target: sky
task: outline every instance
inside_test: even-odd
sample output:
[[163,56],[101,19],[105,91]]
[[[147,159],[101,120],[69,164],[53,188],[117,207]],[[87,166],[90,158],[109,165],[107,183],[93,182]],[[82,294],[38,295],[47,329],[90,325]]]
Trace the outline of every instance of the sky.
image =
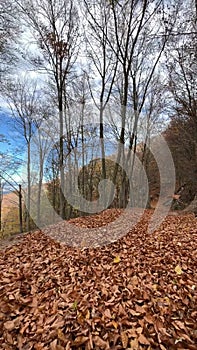
[[[8,161],[12,160],[15,164],[23,158],[24,148],[24,144],[22,139],[16,128],[15,128],[13,124],[13,119],[11,122],[11,118],[6,110],[5,110],[1,108],[0,111],[0,135],[4,136],[6,140],[6,142],[0,142],[0,172],[1,170],[1,154],[7,155],[6,156],[6,160]],[[10,172],[8,166],[3,172],[2,176],[5,178],[8,178],[9,181],[15,185],[14,181],[17,184],[21,183],[20,171],[21,171],[19,167],[17,171],[12,171]],[[7,184],[4,188],[4,192],[9,192],[11,189],[9,184]],[[4,166],[4,162],[3,160],[3,164]]]
[[16,147],[19,147],[21,149],[22,144],[23,146],[22,139],[19,133],[15,127],[13,121],[9,115],[9,113],[4,110],[0,109],[0,134],[5,136],[7,142],[1,142],[0,145],[0,152],[8,152],[9,154],[13,154],[13,151],[14,153]]

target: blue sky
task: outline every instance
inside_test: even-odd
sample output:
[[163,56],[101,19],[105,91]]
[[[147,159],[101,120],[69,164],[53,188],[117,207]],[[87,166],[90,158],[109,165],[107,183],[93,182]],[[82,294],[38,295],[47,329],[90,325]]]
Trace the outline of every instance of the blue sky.
[[14,125],[14,121],[5,110],[0,110],[0,134],[5,136],[5,137],[8,142],[1,142],[0,145],[0,151],[2,152],[15,153],[15,148],[21,148],[23,144],[22,143],[22,139],[19,132],[17,130]]
[[[0,154],[4,154],[5,156],[6,161],[11,161],[11,163],[16,165],[19,161],[19,160],[23,158],[24,147],[22,138],[20,134],[14,126],[14,120],[11,118],[6,110],[0,109],[0,135],[3,135],[7,142],[0,142]],[[19,174],[20,172],[20,168],[19,166],[18,171],[15,169],[10,171],[9,167],[6,167],[6,174],[4,171],[5,169],[3,170],[2,175],[5,180],[10,174],[11,176],[12,177],[7,180],[12,181],[16,181],[16,183],[21,183],[21,178]],[[4,191],[7,191],[12,190],[8,184],[4,187]],[[2,164],[0,164],[4,169],[4,160],[2,160]],[[1,172],[1,167],[0,170]]]

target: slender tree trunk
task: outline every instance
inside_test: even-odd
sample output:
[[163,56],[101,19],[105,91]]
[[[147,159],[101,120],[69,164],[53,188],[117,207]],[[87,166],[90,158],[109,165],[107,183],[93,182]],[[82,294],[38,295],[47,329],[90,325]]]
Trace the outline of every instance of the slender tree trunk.
[[[116,159],[116,164],[115,162],[114,170],[112,178],[112,182],[115,186],[116,185],[118,172],[119,167],[124,150],[124,139],[125,129],[126,128],[122,127],[120,139],[120,141],[118,145],[118,151]],[[113,187],[111,187],[109,199],[108,200],[108,204],[112,202],[113,196]]]
[[[115,185],[117,180],[117,176],[120,163],[122,157],[124,152],[125,135],[126,115],[127,110],[128,90],[128,73],[130,73],[126,71],[125,73],[124,71],[124,82],[123,95],[121,109],[121,117],[122,119],[121,132],[118,147],[118,151],[112,179],[113,184]],[[111,187],[110,193],[109,202],[111,202],[113,198],[113,187]]]
[[42,190],[43,174],[43,160],[42,147],[40,147],[40,151],[39,158],[40,156],[39,164],[40,162],[39,177],[38,189],[37,206],[37,222],[38,226],[40,226],[40,222],[41,208],[41,194]]
[[85,183],[85,146],[84,141],[85,143],[84,134],[84,106],[82,109],[82,117],[81,134],[82,150],[82,195],[84,198],[85,194],[85,185],[84,187]]
[[19,189],[18,193],[19,199],[19,219],[20,233],[23,233],[23,225],[22,210],[22,190],[21,185],[19,185]]
[[[100,138],[101,156],[102,172],[101,177],[102,175],[102,180],[106,179],[106,169],[105,152],[104,135],[103,115],[104,113],[103,101],[101,97],[100,106]],[[107,203],[107,195],[105,192],[104,201],[104,207],[106,207]]]
[[104,132],[103,117],[104,111],[103,102],[101,99],[100,104],[100,141],[101,149],[102,165],[102,179],[105,179],[106,177],[106,170],[105,153],[104,136]]
[[60,91],[59,102],[59,121],[60,129],[59,152],[59,156],[60,176],[60,215],[63,220],[65,220],[65,202],[64,191],[65,187],[64,170],[64,136],[63,117],[63,104],[62,95]]
[[27,214],[26,218],[27,222],[27,231],[30,231],[30,218],[31,200],[31,148],[30,143],[29,141],[27,145],[28,149],[28,153],[27,166],[27,177],[28,181],[27,198]]
[[0,177],[0,232],[2,228],[2,203],[3,195],[2,182]]

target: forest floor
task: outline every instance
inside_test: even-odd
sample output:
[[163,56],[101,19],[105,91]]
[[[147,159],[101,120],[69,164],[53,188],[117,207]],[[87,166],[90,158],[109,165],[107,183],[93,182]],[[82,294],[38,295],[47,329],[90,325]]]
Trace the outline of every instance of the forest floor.
[[[118,224],[112,225],[110,222],[123,215],[121,210],[108,210],[98,215],[71,220],[72,226],[65,222],[51,226],[46,229],[12,237],[1,242],[0,255],[0,350],[51,350],[132,349],[136,350],[141,349],[185,349],[197,350],[197,220],[193,214],[179,215],[168,215],[153,233],[148,232],[148,227],[153,211],[146,210],[139,222],[128,231],[118,237]],[[72,237],[71,226],[74,228]],[[94,239],[90,236],[93,231]]]

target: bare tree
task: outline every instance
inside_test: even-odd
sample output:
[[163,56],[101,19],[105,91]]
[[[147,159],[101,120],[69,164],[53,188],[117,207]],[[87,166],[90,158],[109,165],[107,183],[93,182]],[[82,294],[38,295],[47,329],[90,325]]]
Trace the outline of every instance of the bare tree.
[[75,63],[78,54],[79,46],[79,18],[77,9],[74,0],[60,0],[56,1],[46,0],[35,0],[25,1],[15,0],[29,26],[32,28],[40,50],[40,54],[35,58],[34,62],[38,68],[44,68],[54,81],[56,89],[56,98],[59,114],[59,155],[60,177],[60,215],[65,219],[65,200],[63,192],[64,190],[64,111],[63,104],[64,92],[68,77]]
[[[8,186],[9,186],[9,190],[14,190],[16,193],[18,197],[18,203],[17,203],[19,210],[19,220],[20,232],[23,232],[23,228],[22,207],[22,189],[20,184],[16,183],[16,182],[13,177],[13,175],[17,173],[17,170],[21,164],[21,161],[20,161],[14,157],[10,156],[7,150],[0,152],[0,231],[2,228],[2,205],[4,193],[4,189]],[[6,142],[6,139],[0,135],[0,143],[2,142]]]
[[[137,145],[137,130],[140,116],[142,112],[154,76],[172,30],[178,9],[178,4],[173,3],[170,9],[164,6],[163,1],[156,1],[150,2],[146,0],[138,2],[130,0],[131,1],[115,2],[110,3],[111,10],[113,15],[113,25],[111,28],[111,34],[109,42],[112,50],[118,46],[118,76],[120,77],[117,87],[117,91],[119,91],[120,111],[120,121],[119,144],[113,181],[115,184],[118,168],[120,162],[130,168],[129,163],[131,156],[131,151],[134,146],[134,153]],[[129,140],[129,150],[126,160],[124,154],[124,148],[126,140],[126,136],[125,131],[128,118],[132,118]],[[169,19],[173,16],[173,21]]]
[[109,39],[112,16],[108,2],[101,0],[91,5],[85,0],[84,0],[85,10],[85,17],[87,21],[89,29],[86,27],[85,36],[87,55],[89,63],[92,68],[92,74],[96,75],[96,79],[99,80],[96,84],[95,79],[91,79],[91,72],[88,80],[92,97],[95,104],[99,111],[99,123],[100,121],[99,133],[101,146],[102,168],[102,179],[106,179],[105,153],[104,130],[104,111],[110,99],[116,75],[118,63],[118,48],[114,47],[112,51]]
[[41,97],[37,102],[36,111],[37,109],[36,118],[37,120],[36,129],[31,142],[31,156],[32,168],[35,172],[35,177],[36,178],[32,179],[33,183],[32,185],[37,191],[37,197],[35,200],[35,194],[32,198],[32,204],[35,208],[32,213],[36,220],[36,223],[39,228],[43,224],[41,216],[42,206],[43,183],[44,175],[45,164],[47,156],[53,146],[54,134],[53,136],[54,130],[51,121],[57,111],[52,105],[50,100],[46,94],[46,90],[43,96],[40,90]]
[[18,41],[20,29],[16,7],[12,0],[1,0],[0,5],[0,78],[1,80],[3,75],[11,69],[16,62],[17,58],[16,51],[16,47],[15,43]]
[[196,178],[197,170],[197,95],[196,91],[197,61],[197,12],[196,1],[188,0],[182,4],[180,9],[179,28],[179,32],[175,39],[173,36],[169,45],[169,49],[166,54],[166,63],[168,75],[168,83],[167,87],[171,97],[171,111],[170,109],[171,122],[166,133],[167,138],[173,153],[177,172],[177,179],[181,185],[186,182],[192,182],[192,187],[193,195],[195,195],[197,188]]
[[30,223],[31,189],[31,141],[34,133],[36,129],[38,129],[42,121],[42,116],[38,113],[39,101],[40,97],[37,88],[36,84],[32,85],[30,81],[17,79],[16,81],[7,81],[3,88],[3,92],[4,96],[8,103],[11,113],[12,118],[14,118],[14,123],[17,130],[23,137],[25,141],[27,148],[27,160],[26,164],[27,170],[27,200],[26,204],[27,214],[27,230],[31,229],[30,228]]

